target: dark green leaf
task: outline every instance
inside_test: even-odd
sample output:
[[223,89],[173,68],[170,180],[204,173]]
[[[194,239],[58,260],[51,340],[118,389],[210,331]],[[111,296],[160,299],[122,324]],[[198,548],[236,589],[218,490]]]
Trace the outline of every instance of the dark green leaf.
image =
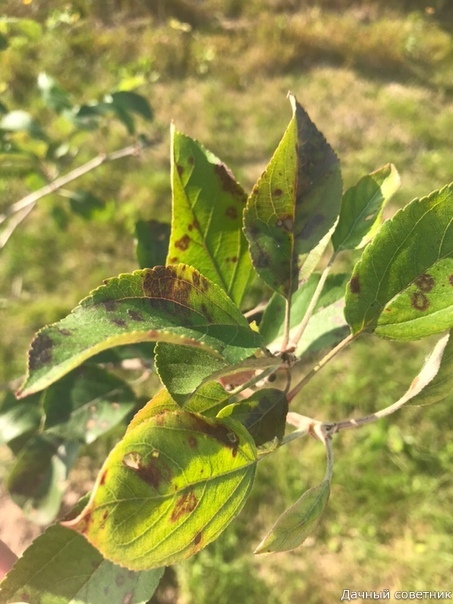
[[153,118],[153,112],[147,100],[142,96],[134,92],[128,91],[117,91],[108,96],[112,99],[112,103],[116,106],[119,107],[127,112],[132,112],[138,114],[146,120],[151,121]]
[[324,480],[321,484],[305,492],[300,499],[283,513],[277,520],[275,524],[270,531],[255,550],[257,554],[276,552],[287,551],[295,548],[302,544],[317,525],[327,505],[330,492],[330,481]]
[[60,322],[42,329],[33,340],[29,356],[29,375],[18,395],[22,397],[45,388],[92,356],[111,347],[147,341],[162,341],[201,349],[223,361],[234,364],[252,355],[260,345],[260,336],[252,331],[243,315],[224,292],[190,267],[182,265],[138,271],[110,279],[81,302],[75,310]]
[[22,401],[18,401],[11,392],[8,392],[2,402],[0,409],[0,444],[7,444],[17,439],[26,435],[30,435],[38,429],[41,423],[43,416],[43,412],[40,405],[40,395],[34,395]]
[[150,268],[160,265],[164,265],[168,251],[170,234],[170,225],[154,220],[144,221],[140,220],[135,224],[136,253],[140,267],[143,268]]
[[34,522],[41,524],[47,524],[53,520],[59,511],[65,481],[78,453],[79,444],[74,442],[66,442],[54,435],[47,433],[34,435],[19,453],[16,462],[6,480],[6,486],[12,498]]
[[[290,98],[293,109],[293,117],[274,155],[249,198],[244,216],[245,233],[249,242],[253,264],[260,275],[272,289],[287,298],[298,288],[299,272],[303,269],[306,259],[311,261],[310,253],[331,229],[337,217],[341,199],[342,183],[338,159],[322,135],[311,121],[305,111],[291,94]],[[305,279],[310,271],[303,271]]]
[[106,557],[136,571],[174,563],[193,555],[217,537],[240,511],[248,496],[254,480],[257,457],[253,442],[246,430],[237,421],[210,419],[180,410],[163,412],[152,416],[126,432],[125,436],[109,455],[99,475],[89,502],[77,518],[65,524],[84,535]]
[[70,192],[69,198],[71,210],[85,219],[89,220],[93,219],[96,215],[105,208],[105,203],[99,198],[87,191],[79,189]]
[[84,443],[89,444],[114,426],[121,422],[136,405],[136,401],[134,393],[127,383],[119,378],[96,366],[85,365],[76,369],[51,386],[45,391],[43,401],[46,417],[44,429],[68,440],[77,440]]
[[332,243],[336,251],[363,247],[373,236],[381,222],[383,208],[400,186],[400,178],[393,164],[388,164],[382,168],[364,177],[346,192],[343,197],[339,221],[332,237]]
[[257,392],[242,402],[229,405],[222,409],[218,415],[219,418],[230,418],[238,421],[245,426],[253,438],[256,445],[260,446],[275,439],[281,441],[285,432],[286,420],[286,416],[288,412],[288,403],[285,392],[275,389],[262,389]]
[[365,250],[361,259],[354,269],[347,292],[345,313],[347,321],[355,334],[365,330],[370,330],[383,337],[400,340],[411,340],[442,332],[453,326],[453,184],[422,199],[416,199],[384,224],[379,232]]
[[246,195],[229,170],[219,159],[191,138],[173,130],[172,135],[172,190],[173,194],[172,227],[167,264],[182,262],[193,266],[209,279],[224,289],[238,306],[246,291],[252,271],[246,240],[242,232],[242,216],[246,200]]
[[104,559],[102,555],[80,535],[60,525],[55,525],[50,527],[32,543],[0,584],[0,600],[5,604],[16,604],[20,601],[32,604],[146,604],[157,587],[163,572],[163,568],[137,573],[131,572]]

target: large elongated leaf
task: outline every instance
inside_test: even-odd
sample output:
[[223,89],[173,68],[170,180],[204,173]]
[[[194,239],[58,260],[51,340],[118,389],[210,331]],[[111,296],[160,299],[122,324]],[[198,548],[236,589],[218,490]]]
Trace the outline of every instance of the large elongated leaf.
[[244,295],[251,275],[252,269],[246,241],[242,231],[242,217],[247,195],[236,181],[227,167],[216,157],[191,138],[172,129],[172,188],[173,194],[172,227],[167,263],[183,262],[194,267],[209,279],[224,289],[238,306]]
[[400,186],[400,178],[395,168],[391,163],[364,177],[344,194],[341,209],[339,220],[332,238],[332,243],[336,251],[361,247],[373,236],[375,229],[379,226],[383,208]]
[[418,393],[411,398],[411,404],[425,406],[442,400],[453,393],[453,337],[452,330],[441,340],[440,346],[443,346],[443,353],[440,361],[438,365],[437,372],[434,378]]
[[361,259],[354,269],[346,297],[345,316],[354,333],[370,329],[380,336],[393,339],[406,340],[416,339],[447,330],[453,326],[453,184],[424,198],[415,200],[395,215],[393,219],[386,222],[371,244],[366,248]]
[[180,410],[160,413],[136,424],[113,450],[101,470],[89,503],[79,516],[66,524],[86,537],[107,558],[131,569],[140,570],[171,564],[194,554],[216,538],[239,512],[246,501],[254,479],[257,455],[252,439],[245,429],[236,421],[211,419]]
[[129,604],[145,604],[153,594],[163,573],[163,568],[135,573],[104,559],[101,553],[90,544],[80,535],[60,525],[55,525],[50,527],[29,547],[0,584],[0,599],[3,604],[72,604],[110,604],[123,602]]
[[290,98],[293,110],[293,117],[273,157],[250,195],[244,216],[245,233],[249,243],[253,263],[257,271],[270,287],[287,298],[297,289],[299,272],[310,252],[328,232],[337,218],[342,192],[342,179],[338,160],[331,148],[292,94]]
[[221,359],[235,363],[253,354],[260,344],[260,336],[251,330],[241,312],[220,288],[206,279],[197,271],[184,264],[139,271],[110,279],[81,302],[71,314],[59,322],[44,328],[38,333],[32,343],[29,355],[29,373],[25,383],[19,393],[21,397],[46,387],[95,354],[115,346],[146,341],[162,341],[200,348]]
[[306,491],[299,500],[284,512],[277,520],[275,524],[254,552],[259,554],[264,553],[287,551],[295,548],[302,544],[303,542],[314,529],[318,523],[324,511],[328,501],[330,492],[330,480],[324,480],[321,484]]

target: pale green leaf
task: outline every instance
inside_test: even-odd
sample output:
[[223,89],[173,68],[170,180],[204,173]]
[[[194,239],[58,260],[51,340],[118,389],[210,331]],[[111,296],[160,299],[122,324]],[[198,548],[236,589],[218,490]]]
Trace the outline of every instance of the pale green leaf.
[[363,247],[374,235],[381,222],[382,212],[386,204],[398,189],[400,185],[400,179],[395,167],[391,163],[364,177],[354,186],[344,193],[339,220],[332,238],[332,243],[336,251]]
[[330,481],[324,480],[321,484],[306,491],[299,500],[284,512],[278,519],[270,531],[258,546],[254,552],[259,554],[286,551],[291,550],[301,545],[314,529],[317,525],[327,505],[330,493]]
[[107,558],[136,571],[174,563],[193,555],[217,537],[242,508],[248,496],[254,480],[257,455],[252,439],[239,422],[207,418],[181,410],[177,411],[164,411],[137,424],[129,430],[110,454],[102,468],[87,506],[75,519],[64,524],[84,535]]

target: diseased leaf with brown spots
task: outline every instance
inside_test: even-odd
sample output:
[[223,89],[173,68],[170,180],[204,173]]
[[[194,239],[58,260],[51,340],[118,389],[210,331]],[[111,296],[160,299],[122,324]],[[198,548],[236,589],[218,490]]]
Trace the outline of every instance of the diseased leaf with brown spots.
[[[339,162],[333,151],[294,96],[290,95],[293,112],[293,117],[273,157],[249,197],[244,217],[244,231],[249,242],[252,261],[258,273],[273,290],[288,298],[297,290],[299,274],[311,252],[329,231],[337,219],[342,193],[342,182]],[[310,275],[304,270],[304,280]]]
[[247,321],[225,292],[194,269],[184,264],[168,267],[157,267],[119,276],[108,280],[80,303],[72,313],[59,322],[44,328],[38,333],[32,343],[29,355],[29,374],[18,395],[23,396],[43,389],[97,353],[115,346],[146,341],[162,341],[185,346],[195,347],[224,362],[236,363],[252,355],[260,345],[260,337],[249,326]]
[[245,428],[234,420],[209,419],[199,415],[180,410],[163,412],[135,424],[113,450],[103,465],[87,506],[75,519],[64,524],[82,534],[108,559],[134,570],[144,570],[174,563],[193,555],[219,536],[230,522],[241,510],[248,496],[254,480],[257,456],[253,441]]
[[346,295],[345,317],[355,334],[364,330],[373,331],[381,337],[399,340],[413,340],[450,329],[453,325],[453,184],[422,199],[416,199],[385,223],[364,252],[361,259],[354,269]]
[[236,181],[228,168],[220,160],[194,140],[172,128],[172,225],[167,264],[182,262],[192,266],[227,292],[234,302],[239,305],[244,295],[252,273],[251,263],[246,240],[242,231],[242,216],[247,197],[243,189]]

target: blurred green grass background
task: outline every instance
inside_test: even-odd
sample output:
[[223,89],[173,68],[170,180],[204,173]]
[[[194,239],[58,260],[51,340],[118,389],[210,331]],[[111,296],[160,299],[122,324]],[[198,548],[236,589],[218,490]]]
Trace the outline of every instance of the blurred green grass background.
[[[8,109],[26,109],[48,124],[51,118],[36,89],[37,75],[45,71],[84,103],[116,87],[133,85],[149,100],[156,114],[149,135],[157,142],[139,158],[103,166],[77,182],[108,203],[100,219],[90,223],[75,215],[62,222],[59,210],[68,201],[56,194],[43,199],[3,249],[0,267],[0,383],[4,383],[23,374],[28,343],[36,329],[63,316],[105,278],[137,268],[132,238],[136,219],[170,219],[169,126],[172,119],[177,128],[199,140],[227,163],[248,190],[266,165],[290,118],[287,90],[294,92],[340,157],[346,187],[386,162],[394,162],[402,176],[402,187],[392,203],[394,209],[453,180],[453,10],[449,0],[267,0],[157,0],[149,1],[119,0],[57,2],[5,0],[1,9],[4,16],[37,19],[42,25],[42,36],[19,39],[1,52],[0,95]],[[440,590],[450,588],[453,563],[452,475],[452,397],[435,407],[407,409],[385,421],[336,437],[334,484],[328,512],[315,534],[299,549],[288,554],[254,557],[251,552],[279,514],[303,492],[323,478],[323,448],[314,441],[296,441],[260,464],[257,485],[243,513],[218,541],[170,574],[154,601],[205,604],[321,603],[339,601],[343,590]],[[405,391],[433,342],[402,345],[365,338],[320,374],[301,395],[295,408],[319,419],[334,419],[363,414],[390,404]],[[114,124],[90,136],[79,153],[80,162],[123,145],[127,134],[122,126]],[[32,180],[0,177],[0,212],[34,188]],[[57,136],[64,137],[64,124],[56,120],[51,126]]]

